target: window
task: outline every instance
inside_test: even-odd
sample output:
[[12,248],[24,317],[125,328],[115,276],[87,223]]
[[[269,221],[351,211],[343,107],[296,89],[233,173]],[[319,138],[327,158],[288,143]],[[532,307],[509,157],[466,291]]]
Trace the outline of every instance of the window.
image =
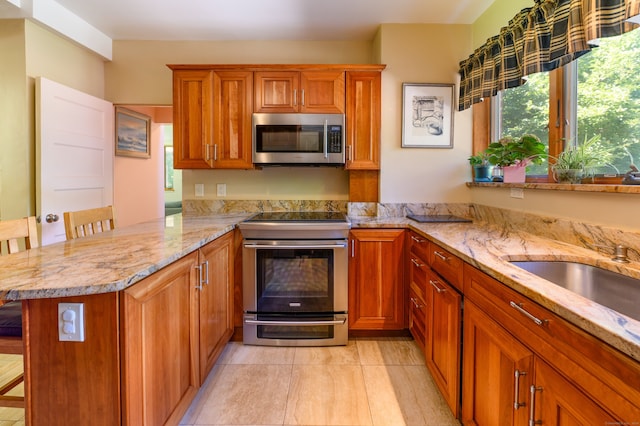
[[571,115],[568,122],[573,126],[569,130],[569,139],[579,144],[594,137],[599,138],[595,143],[596,148],[602,153],[602,161],[609,164],[594,171],[599,174],[624,174],[634,164],[640,167],[640,31],[635,30],[619,36],[600,40],[599,46],[578,60],[569,73],[568,85],[577,85],[577,96],[569,99]]
[[[567,66],[549,73],[528,75],[526,85],[500,92],[491,103],[494,107],[491,125],[491,141],[507,135],[518,136],[527,133],[535,133],[549,148],[549,153],[553,155],[572,144],[580,144],[590,141],[592,149],[596,150],[604,165],[592,171],[596,176],[595,182],[619,183],[619,177],[629,170],[631,163],[640,168],[640,31],[635,30],[620,36],[602,39],[597,47]],[[548,161],[541,165],[530,166],[526,175],[549,178]],[[550,114],[550,105],[565,105],[562,112]],[[552,142],[549,141],[549,125],[553,125]],[[560,87],[558,91],[550,88],[555,80]],[[607,177],[618,175],[618,179],[607,181]]]
[[[535,134],[548,148],[549,142],[548,124],[549,120],[549,73],[540,73],[527,76],[527,82],[522,86],[502,91],[497,97],[499,114],[495,115],[492,139],[496,140],[505,136],[519,137],[525,134]],[[541,165],[530,165],[527,170],[527,175],[548,175],[548,163],[546,159]]]

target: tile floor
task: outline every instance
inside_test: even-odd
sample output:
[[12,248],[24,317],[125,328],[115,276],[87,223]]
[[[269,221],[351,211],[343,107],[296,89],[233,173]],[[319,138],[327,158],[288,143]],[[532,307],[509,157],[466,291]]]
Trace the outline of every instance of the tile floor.
[[459,425],[436,388],[425,365],[423,355],[412,339],[400,338],[376,339],[358,338],[349,341],[348,346],[317,348],[283,348],[246,346],[238,342],[229,343],[180,424],[185,425],[378,425],[384,426],[401,425]]
[[[22,355],[14,355],[0,354],[0,384],[6,383],[22,371],[23,367]],[[20,408],[12,408],[0,407],[0,426],[25,426],[25,418],[24,409]],[[7,395],[24,395],[24,389],[23,384],[21,384],[10,391]]]

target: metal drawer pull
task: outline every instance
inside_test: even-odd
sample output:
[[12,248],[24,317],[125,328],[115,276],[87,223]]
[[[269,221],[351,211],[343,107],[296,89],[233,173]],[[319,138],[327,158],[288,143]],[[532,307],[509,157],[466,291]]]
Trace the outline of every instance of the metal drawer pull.
[[200,280],[204,283],[203,284],[209,285],[209,261],[207,260],[203,263],[204,267],[205,268],[201,268],[201,273],[204,269],[204,280]]
[[441,253],[437,251],[434,251],[434,254],[442,260],[446,262],[448,262],[449,258]]
[[421,239],[416,237],[412,235],[411,238],[414,241],[418,243],[422,243],[426,242],[426,239]]
[[429,282],[435,289],[438,293],[442,293],[447,291],[446,290],[445,288],[441,288],[437,285],[437,281],[429,280]]
[[522,304],[518,304],[512,301],[510,301],[510,306],[517,310],[528,318],[532,320],[535,324],[539,326],[543,326],[546,321],[542,320],[539,319],[527,311],[522,307]]
[[267,325],[290,326],[307,326],[330,325],[341,325],[346,322],[346,318],[336,320],[318,321],[280,321],[258,320],[245,319],[244,322],[245,324],[254,325]]
[[416,267],[421,268],[423,266],[425,266],[425,264],[419,263],[417,259],[416,258],[412,258],[411,261]]
[[527,406],[525,402],[518,402],[519,390],[519,380],[520,376],[522,376],[526,375],[526,372],[522,371],[520,371],[516,369],[515,372],[515,380],[514,401],[514,410],[518,410],[521,407]]
[[530,397],[531,395],[530,402],[530,407],[529,426],[534,426],[537,424],[542,424],[542,420],[536,420],[534,419],[535,415],[535,392],[537,391],[541,391],[544,389],[541,387],[536,387],[535,385],[531,385],[530,388]]
[[410,299],[413,304],[416,307],[414,308],[420,309],[424,306],[422,305],[420,305],[415,298],[411,297]]

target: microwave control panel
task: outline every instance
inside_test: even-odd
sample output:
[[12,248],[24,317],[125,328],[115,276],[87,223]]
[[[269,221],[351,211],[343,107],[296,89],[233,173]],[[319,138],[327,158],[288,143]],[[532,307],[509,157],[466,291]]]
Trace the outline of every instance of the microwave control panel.
[[327,151],[330,153],[342,153],[342,126],[329,126],[328,133],[328,144]]

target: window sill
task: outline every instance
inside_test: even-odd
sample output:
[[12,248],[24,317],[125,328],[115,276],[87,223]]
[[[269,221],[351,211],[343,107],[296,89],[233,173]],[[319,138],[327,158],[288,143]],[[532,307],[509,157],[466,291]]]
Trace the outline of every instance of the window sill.
[[533,182],[519,183],[485,182],[466,182],[468,188],[517,188],[543,190],[563,191],[586,192],[613,193],[619,193],[640,194],[640,185],[627,185],[605,184],[570,184],[548,183],[537,183]]

